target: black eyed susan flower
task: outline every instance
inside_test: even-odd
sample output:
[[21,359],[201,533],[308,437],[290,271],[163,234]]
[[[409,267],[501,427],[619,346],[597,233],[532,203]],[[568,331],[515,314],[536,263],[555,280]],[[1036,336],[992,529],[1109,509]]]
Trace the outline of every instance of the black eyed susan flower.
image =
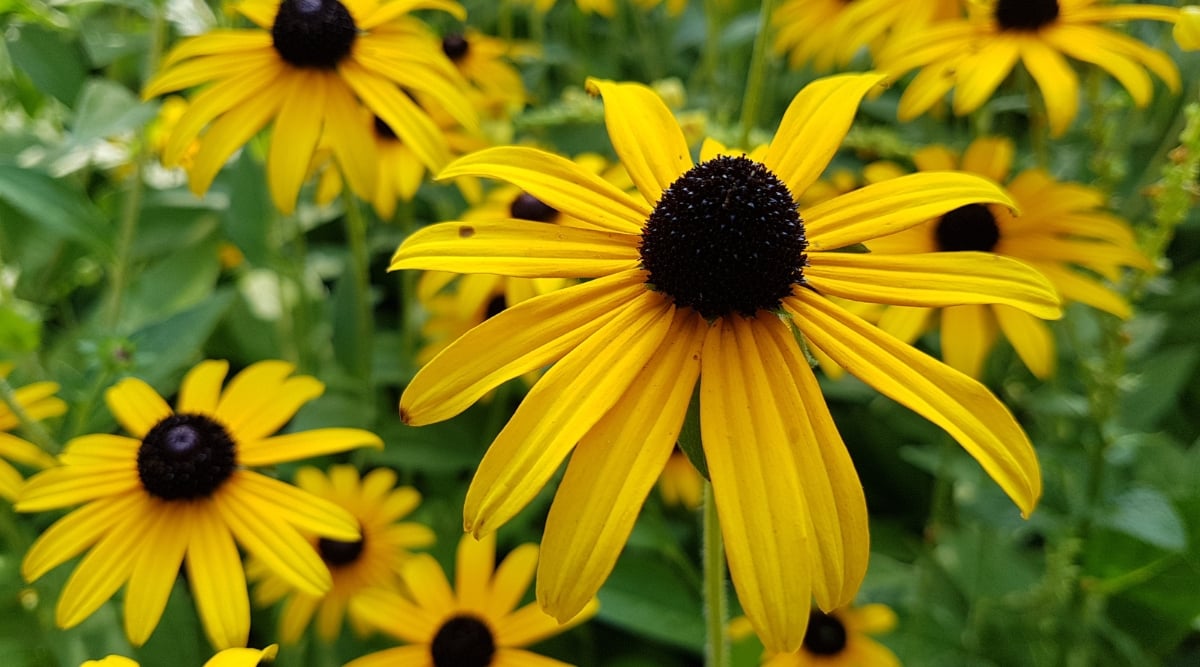
[[[24,482],[22,475],[9,461],[36,469],[44,469],[56,465],[55,459],[36,445],[10,433],[19,426],[20,421],[7,404],[0,402],[0,498],[10,502],[15,501]],[[67,409],[66,403],[56,396],[59,386],[52,382],[37,382],[14,389],[13,396],[27,418],[37,421],[62,415]],[[12,370],[11,364],[0,363],[0,378],[5,378]]]
[[524,82],[519,71],[508,59],[523,54],[531,56],[537,53],[535,49],[512,44],[504,40],[486,35],[476,30],[468,29],[462,32],[455,32],[444,35],[440,41],[440,47],[445,54],[480,94],[479,106],[491,117],[503,117],[519,111],[526,105],[527,97]]
[[1178,70],[1166,54],[1135,39],[1100,25],[1104,23],[1140,19],[1174,22],[1179,19],[1179,9],[1149,4],[1101,5],[1094,0],[988,0],[973,7],[971,19],[939,23],[893,43],[878,57],[879,68],[898,76],[916,68],[922,68],[901,96],[899,112],[902,121],[921,115],[953,88],[953,113],[964,116],[983,105],[1020,59],[1040,90],[1045,103],[1051,135],[1062,135],[1078,112],[1079,82],[1067,57],[1101,67],[1121,83],[1139,108],[1148,105],[1154,88],[1146,69],[1155,74],[1175,92],[1181,87]]
[[190,186],[196,194],[204,193],[228,157],[273,119],[273,136],[267,156],[268,179],[273,201],[282,212],[292,211],[319,141],[325,135],[352,191],[368,200],[375,192],[376,158],[369,126],[356,122],[362,105],[386,123],[428,168],[439,169],[450,160],[444,136],[425,111],[403,93],[402,88],[430,96],[464,126],[475,128],[475,112],[462,91],[465,83],[442,52],[430,49],[425,28],[406,14],[416,9],[438,9],[463,19],[466,14],[459,4],[445,0],[244,0],[234,8],[258,27],[253,29],[218,30],[183,41],[167,57],[160,72],[146,85],[145,98],[203,85],[172,133],[163,158],[168,163],[178,163],[198,135],[202,141],[190,168]]
[[[1011,176],[1014,146],[1005,138],[980,138],[968,146],[961,159],[946,147],[930,147],[915,154],[916,165],[923,170],[961,169],[1004,184],[1022,213],[1016,218],[1004,206],[969,204],[907,230],[869,242],[870,249],[878,254],[971,251],[991,252],[1022,261],[1043,273],[1065,301],[1078,301],[1126,319],[1132,314],[1128,303],[1100,278],[1117,281],[1125,268],[1151,269],[1153,264],[1139,250],[1129,224],[1104,210],[1105,196],[1098,190],[1080,184],[1059,182],[1042,169],[1033,168]],[[1004,304],[968,304],[943,308],[891,307],[879,317],[879,326],[902,339],[912,341],[932,325],[939,311],[942,355],[947,364],[978,378],[999,333],[1009,340],[1022,361],[1036,377],[1045,378],[1053,374],[1056,358],[1053,335],[1048,326],[1032,314]]]
[[[277,654],[278,646],[273,644],[263,649],[241,648],[231,648],[219,652],[206,662],[203,667],[255,667],[272,663]],[[111,655],[101,660],[90,660],[83,663],[80,667],[139,667],[139,662],[123,656]]]
[[221,390],[229,365],[223,361],[205,361],[193,368],[183,379],[175,411],[145,382],[126,377],[106,392],[106,401],[116,420],[132,436],[97,434],[73,438],[59,457],[61,465],[32,477],[23,489],[15,509],[25,512],[45,511],[84,504],[48,528],[29,549],[22,564],[22,574],[29,582],[87,550],[70,577],[56,606],[56,623],[66,629],[83,621],[126,583],[124,629],[132,644],[143,645],[155,628],[183,563],[202,623],[212,644],[221,649],[245,645],[249,629],[249,602],[238,544],[301,590],[320,596],[332,586],[329,570],[301,531],[349,542],[360,538],[355,518],[335,504],[249,469],[383,443],[376,435],[359,429],[329,428],[273,436],[305,403],[320,395],[325,387],[311,376],[292,376],[293,365],[279,361],[258,362],[240,372]]
[[[296,485],[315,496],[332,502],[348,511],[358,522],[362,536],[353,541],[311,537],[310,541],[332,573],[332,588],[323,596],[316,596],[297,590],[283,578],[275,574],[261,561],[252,560],[246,569],[250,578],[260,580],[253,595],[258,604],[269,605],[285,598],[280,625],[280,639],[285,643],[297,642],[315,615],[317,635],[330,643],[339,636],[350,601],[365,590],[376,588],[398,590],[400,569],[412,550],[432,545],[436,539],[432,530],[421,524],[398,521],[416,509],[421,499],[419,492],[410,487],[395,488],[396,476],[390,469],[375,469],[361,478],[353,466],[339,465],[330,468],[328,475],[313,467],[302,468],[296,475]],[[362,636],[369,629],[351,615],[351,625]]]
[[773,47],[777,53],[787,55],[789,67],[798,68],[811,63],[817,71],[828,71],[848,65],[856,53],[864,47],[882,48],[884,43],[923,29],[934,22],[959,17],[962,11],[958,0],[802,0],[786,0],[773,11],[771,21],[776,31]]
[[347,667],[391,667],[398,664],[422,667],[566,667],[563,663],[520,648],[563,632],[593,617],[599,606],[593,598],[579,612],[560,624],[532,603],[517,609],[534,575],[539,551],[534,543],[516,547],[497,567],[494,535],[478,541],[466,534],[458,545],[453,589],[437,561],[427,554],[416,555],[403,566],[403,578],[411,599],[378,588],[364,593],[352,602],[352,611],[373,626],[408,644],[374,653],[348,663]]
[[702,439],[734,583],[743,608],[768,646],[779,653],[798,649],[805,631],[810,595],[826,610],[850,603],[862,580],[868,557],[867,516],[861,486],[797,339],[797,332],[853,374],[949,431],[1027,514],[1041,495],[1040,471],[1030,443],[1007,409],[979,383],[876,329],[830,301],[827,296],[913,305],[1005,302],[1050,317],[1059,311],[1053,290],[1034,270],[1008,258],[950,253],[903,257],[829,251],[860,244],[970,203],[1010,203],[996,186],[976,176],[945,172],[916,174],[876,184],[799,211],[794,197],[818,177],[838,148],[863,98],[884,76],[869,74],[821,79],[796,94],[771,144],[749,156],[716,155],[694,165],[680,128],[662,101],[646,86],[592,80],[588,86],[604,97],[608,133],[639,194],[630,195],[560,157],[530,148],[493,148],[458,160],[439,177],[470,175],[507,180],[553,208],[591,223],[586,229],[519,221],[442,223],[418,231],[398,249],[391,267],[592,280],[511,306],[452,343],[415,376],[400,400],[401,419],[414,426],[450,418],[511,377],[552,364],[487,451],[466,496],[465,527],[481,537],[496,529],[532,500],[574,449],[546,523],[537,597],[549,613],[564,621],[579,611],[606,579],[674,445],[698,381]]
[[810,615],[809,628],[799,652],[775,655],[763,664],[767,667],[900,667],[900,661],[892,651],[869,636],[888,633],[896,627],[896,615],[888,606],[881,604],[868,604],[855,607],[845,607],[826,613],[813,609]]

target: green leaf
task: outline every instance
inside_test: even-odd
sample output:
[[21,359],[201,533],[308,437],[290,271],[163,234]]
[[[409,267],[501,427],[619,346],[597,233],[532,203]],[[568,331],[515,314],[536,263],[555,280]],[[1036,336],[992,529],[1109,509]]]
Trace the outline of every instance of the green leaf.
[[68,106],[75,102],[86,77],[88,64],[83,51],[78,42],[63,31],[50,30],[36,25],[7,26],[11,36],[6,38],[6,45],[17,70],[24,72],[37,88],[53,96]]
[[1100,520],[1101,525],[1125,534],[1162,549],[1173,552],[1181,552],[1187,549],[1187,536],[1184,524],[1178,512],[1167,497],[1155,489],[1142,487],[1128,490],[1116,498],[1114,511]]
[[143,379],[161,391],[172,381],[181,375],[183,370],[195,362],[200,355],[202,347],[231,303],[233,296],[231,291],[222,289],[187,310],[145,327],[130,336],[135,349],[135,368],[132,374]]
[[699,592],[680,577],[677,569],[653,552],[626,549],[599,595],[601,604],[598,616],[603,621],[622,628],[630,633],[682,648],[701,651],[704,641],[703,616]]
[[79,193],[46,174],[10,165],[0,164],[0,198],[28,219],[29,223],[43,227],[47,232],[84,243],[92,250],[106,256],[111,255],[110,245],[106,235],[108,230],[103,213]]
[[140,128],[157,113],[156,105],[141,103],[133,93],[123,86],[105,79],[91,78],[85,82],[75,107],[76,114],[72,126],[72,143],[81,144],[118,135],[123,132]]

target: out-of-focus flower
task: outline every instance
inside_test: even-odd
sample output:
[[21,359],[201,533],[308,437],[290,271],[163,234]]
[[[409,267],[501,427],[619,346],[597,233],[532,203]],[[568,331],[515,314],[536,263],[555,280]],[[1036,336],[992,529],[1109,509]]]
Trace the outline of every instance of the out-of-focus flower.
[[[36,445],[9,432],[20,426],[20,420],[5,403],[0,402],[0,498],[10,502],[15,501],[24,481],[22,474],[7,461],[42,470],[56,465],[56,460]],[[55,395],[59,388],[58,384],[46,381],[34,383],[16,388],[13,394],[16,401],[28,418],[37,421],[63,415],[67,409],[67,404]],[[0,378],[6,378],[12,369],[12,364],[0,362]]]

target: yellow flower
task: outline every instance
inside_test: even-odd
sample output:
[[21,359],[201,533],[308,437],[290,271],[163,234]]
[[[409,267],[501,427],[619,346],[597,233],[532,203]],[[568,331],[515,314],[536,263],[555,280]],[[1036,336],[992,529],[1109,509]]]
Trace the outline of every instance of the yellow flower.
[[[9,433],[20,425],[20,421],[7,404],[0,402],[0,498],[10,502],[15,501],[24,482],[22,474],[4,459],[37,469],[44,469],[56,465],[55,459],[36,445]],[[67,404],[54,395],[60,386],[52,382],[38,382],[14,389],[14,398],[28,418],[37,421],[61,415],[67,411]],[[0,363],[0,378],[6,378],[12,368],[11,364]]]
[[772,13],[771,22],[776,32],[773,46],[776,53],[788,56],[788,65],[795,70],[811,62],[816,71],[824,71],[846,67],[860,49],[870,46],[874,50],[891,41],[918,31],[935,22],[961,16],[960,0],[839,0],[786,0]]
[[867,635],[888,633],[896,627],[896,614],[884,604],[869,604],[861,606],[836,609],[827,614],[815,609],[811,612],[808,632],[799,652],[775,655],[764,663],[766,667],[900,667],[900,662],[892,651]]
[[1180,17],[1173,29],[1173,37],[1181,49],[1187,51],[1192,51],[1200,49],[1200,6],[1185,6],[1180,9]]
[[1159,76],[1174,92],[1180,89],[1179,71],[1167,55],[1135,39],[1099,25],[1108,22],[1142,19],[1175,22],[1179,16],[1178,8],[1149,5],[1098,6],[1095,0],[980,0],[974,5],[971,19],[939,23],[893,43],[878,58],[879,67],[897,77],[915,68],[922,68],[902,94],[899,111],[901,120],[909,120],[925,112],[954,87],[953,112],[964,116],[983,105],[1020,59],[1044,97],[1051,135],[1062,135],[1078,113],[1079,80],[1067,57],[1098,66],[1118,80],[1140,108],[1149,104],[1154,86],[1145,68]]
[[520,648],[565,631],[593,617],[599,606],[593,598],[575,615],[561,624],[532,604],[516,609],[533,578],[539,551],[535,544],[520,545],[496,567],[494,535],[478,541],[465,534],[458,545],[454,589],[435,559],[427,554],[414,555],[404,566],[402,575],[412,600],[379,588],[365,592],[353,601],[350,609],[367,623],[409,644],[371,654],[348,663],[346,667],[390,667],[397,665],[436,667],[461,667],[479,665],[514,667],[566,667],[563,663]]
[[[361,479],[354,466],[338,465],[331,468],[328,475],[313,467],[302,468],[296,475],[296,485],[313,495],[332,502],[346,510],[357,520],[361,533],[359,540],[347,541],[311,536],[310,541],[332,573],[332,588],[323,596],[316,596],[297,590],[284,579],[275,574],[260,560],[251,560],[247,568],[248,577],[259,582],[255,590],[255,602],[265,606],[285,598],[279,638],[285,643],[293,643],[299,640],[315,613],[317,620],[317,634],[330,643],[339,636],[347,607],[357,595],[374,588],[397,590],[401,567],[413,549],[426,547],[434,543],[435,535],[428,527],[415,523],[397,521],[413,511],[420,502],[420,494],[411,487],[395,488],[396,474],[390,470],[378,467]],[[351,615],[352,627],[361,635],[365,635],[368,627]]]
[[212,644],[220,649],[245,645],[250,627],[249,604],[238,544],[298,588],[319,596],[332,587],[330,572],[300,530],[343,541],[360,538],[355,518],[335,504],[248,469],[383,443],[376,435],[359,429],[329,428],[273,436],[304,404],[323,393],[324,386],[311,376],[291,376],[294,367],[282,361],[261,361],[240,372],[221,390],[229,365],[223,361],[205,361],[194,367],[183,379],[175,411],[145,382],[126,377],[106,392],[106,401],[116,420],[133,436],[97,434],[73,438],[60,456],[60,466],[31,477],[22,491],[15,509],[26,513],[84,504],[48,528],[27,552],[21,574],[31,582],[62,563],[88,551],[67,582],[56,608],[56,621],[63,629],[78,625],[126,583],[125,632],[133,645],[143,645],[156,627],[183,562],[203,626]]
[[698,509],[702,503],[703,487],[704,480],[683,451],[676,448],[665,464],[658,482],[659,490],[665,504],[681,506],[688,509]]
[[981,384],[881,332],[825,297],[918,305],[1006,302],[1049,317],[1060,311],[1052,289],[1036,272],[1011,259],[956,253],[899,258],[830,251],[859,244],[973,202],[1009,203],[998,187],[976,176],[952,173],[914,174],[866,187],[799,212],[794,197],[815,181],[839,147],[863,96],[884,78],[879,74],[830,77],[807,86],[793,99],[771,144],[749,157],[704,152],[695,166],[677,122],[647,86],[591,80],[590,89],[604,96],[607,133],[639,192],[632,196],[563,158],[530,148],[496,147],[460,159],[441,173],[441,179],[470,175],[506,180],[553,208],[589,223],[585,229],[520,221],[442,223],[417,231],[396,252],[391,269],[430,269],[527,277],[594,278],[506,309],[453,342],[415,376],[400,400],[401,419],[412,426],[447,420],[511,377],[552,364],[487,451],[465,498],[465,527],[481,537],[501,526],[536,496],[574,449],[547,520],[537,590],[539,602],[560,620],[578,613],[606,579],[675,443],[698,381],[702,438],[733,578],[744,610],[771,648],[795,651],[803,637],[810,595],[826,610],[849,603],[861,583],[868,557],[867,517],[860,484],[796,337],[797,331],[850,372],[948,430],[1028,514],[1041,493],[1040,472],[1030,443],[1007,409]]
[[[220,651],[205,663],[203,667],[256,667],[260,665],[270,664],[276,657],[278,646],[273,644],[261,650],[246,648],[233,648]],[[101,660],[90,660],[83,663],[80,667],[140,667],[138,662],[127,657],[111,655]]]
[[527,100],[524,82],[520,73],[507,59],[522,52],[532,54],[531,49],[518,47],[503,40],[489,36],[472,29],[461,32],[448,33],[440,41],[440,47],[447,57],[453,62],[465,79],[474,85],[481,95],[481,106],[493,116],[518,112],[525,106]]
[[[873,253],[882,254],[964,250],[991,252],[1019,260],[1038,270],[1049,280],[1064,301],[1079,301],[1126,319],[1132,312],[1124,299],[1090,274],[1116,281],[1125,267],[1152,269],[1150,261],[1138,250],[1134,236],[1126,222],[1104,211],[1105,196],[1098,190],[1080,184],[1059,182],[1042,169],[1030,169],[1010,178],[1014,149],[1012,142],[1003,138],[979,138],[971,144],[961,158],[944,147],[930,147],[915,154],[916,165],[923,170],[963,169],[1005,185],[1022,213],[1018,218],[1002,206],[971,204],[897,234],[877,239],[868,244]],[[1004,304],[987,305],[959,305],[940,309],[941,352],[946,363],[974,377],[981,377],[985,360],[1000,332],[1011,342],[1019,357],[1035,376],[1045,378],[1053,374],[1056,356],[1053,336],[1047,325],[1033,315]],[[879,318],[880,326],[903,340],[913,341],[931,325],[935,309],[916,307],[892,307]]]
[[442,53],[430,49],[426,35],[406,13],[418,9],[438,9],[463,19],[466,14],[458,3],[447,0],[245,0],[234,8],[259,28],[218,30],[183,41],[165,59],[162,70],[146,85],[145,98],[204,84],[208,86],[193,98],[167,142],[164,162],[178,164],[194,140],[207,127],[189,170],[191,188],[197,195],[205,192],[228,157],[274,118],[273,136],[267,155],[268,184],[277,209],[291,213],[320,139],[324,135],[353,192],[368,200],[374,194],[377,160],[368,125],[357,122],[363,104],[401,137],[424,166],[438,170],[450,160],[445,138],[426,112],[404,94],[403,88],[428,95],[464,126],[475,128],[475,112],[462,91],[465,83]]

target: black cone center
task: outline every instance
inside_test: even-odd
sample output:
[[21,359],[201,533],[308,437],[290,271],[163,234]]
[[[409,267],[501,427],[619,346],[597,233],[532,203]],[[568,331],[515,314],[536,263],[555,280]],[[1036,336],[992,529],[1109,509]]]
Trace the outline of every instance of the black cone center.
[[940,251],[978,251],[989,252],[994,249],[1000,238],[1000,232],[995,217],[987,206],[973,202],[943,215],[936,225],[935,238]]
[[445,55],[452,61],[457,62],[467,55],[469,51],[469,43],[462,34],[453,33],[445,36],[442,41],[442,49]]
[[513,218],[538,222],[552,222],[558,217],[558,211],[528,193],[522,193],[510,203],[510,212]]
[[235,465],[235,444],[224,427],[206,416],[195,414],[178,414],[165,418],[149,430],[143,439],[137,455],[137,469],[142,486],[152,495],[164,500],[192,499],[210,496],[233,472]]
[[490,667],[496,648],[494,637],[489,627],[478,618],[467,615],[454,616],[442,624],[431,643],[431,654],[434,667]]
[[815,610],[811,612],[807,631],[803,641],[803,648],[811,654],[825,656],[837,655],[846,648],[847,634],[844,624],[835,617]]
[[274,47],[281,57],[290,64],[300,67],[332,69],[350,52],[358,33],[353,17],[342,3],[337,0],[283,0],[279,8],[271,30]]
[[995,18],[1001,28],[1008,30],[1036,30],[1056,20],[1059,15],[1059,5],[1057,0],[998,0],[995,10]]
[[336,567],[348,565],[356,562],[364,550],[365,544],[365,539],[353,541],[341,541],[323,537],[318,540],[318,552],[322,559],[327,565]]

